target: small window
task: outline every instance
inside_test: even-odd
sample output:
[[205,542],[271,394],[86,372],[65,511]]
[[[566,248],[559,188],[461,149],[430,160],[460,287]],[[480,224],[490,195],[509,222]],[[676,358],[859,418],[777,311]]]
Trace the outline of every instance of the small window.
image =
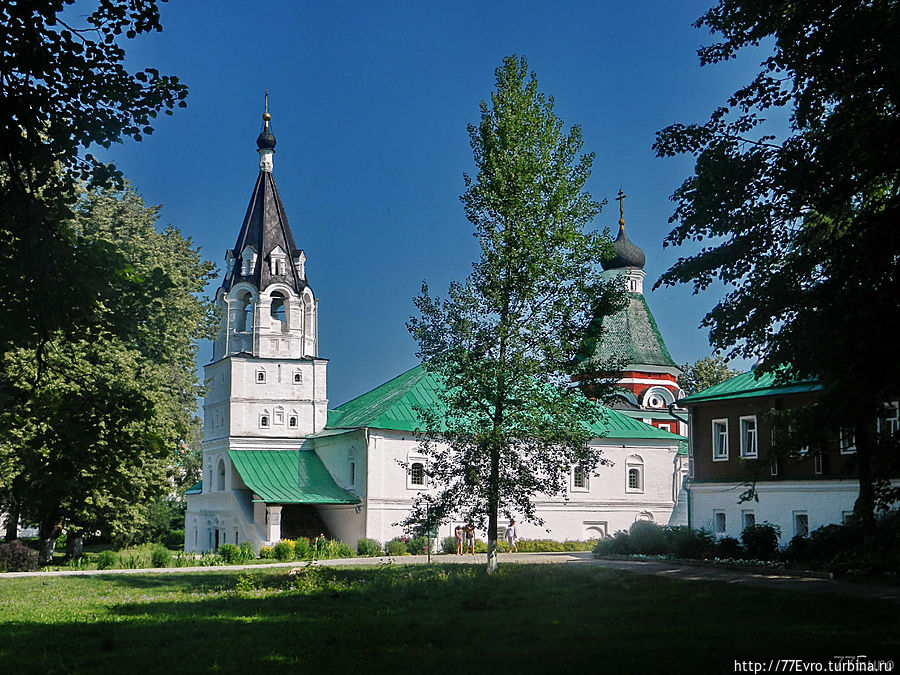
[[814,455],[814,472],[817,476],[823,474],[824,470],[824,459],[822,454],[823,453],[819,452]]
[[809,525],[808,514],[805,512],[794,511],[794,536],[807,537],[809,533]]
[[351,460],[349,464],[350,474],[350,486],[356,486],[356,462]]
[[856,445],[855,432],[847,427],[840,427],[839,436],[840,454],[852,454],[856,453]]
[[712,421],[713,461],[723,461],[729,459],[728,440],[728,419],[718,419]]
[[882,411],[877,420],[877,432],[891,436],[896,435],[900,426],[900,402],[896,401],[892,401],[884,404]]
[[302,373],[299,371],[295,371],[293,374],[293,383],[296,384],[302,384]]
[[756,416],[745,416],[740,418],[740,440],[741,438],[740,452],[742,458],[756,458],[758,455],[758,445],[757,422]]
[[262,369],[258,369],[256,373],[256,382],[259,383],[265,383],[266,379],[266,371]]
[[770,460],[770,476],[779,476],[779,461],[778,457],[772,457]]
[[743,529],[750,527],[755,525],[755,513],[752,511],[742,511],[742,523]]
[[632,455],[626,459],[626,493],[640,493],[644,491],[643,471],[644,467],[642,458],[637,455]]
[[586,490],[589,488],[587,471],[581,466],[576,466],[573,470],[573,489],[578,490]]
[[219,459],[217,470],[217,491],[225,491],[225,464],[223,459]]
[[721,511],[714,511],[714,527],[715,533],[720,534],[724,534],[726,531],[726,516],[725,512]]
[[414,462],[410,467],[410,484],[416,486],[425,486],[425,469],[423,464],[419,462]]
[[268,428],[270,425],[270,420],[268,414],[264,414],[260,416],[260,427]]
[[641,481],[640,470],[637,468],[629,468],[628,471],[628,488],[632,490],[640,490],[641,486]]
[[289,422],[288,426],[291,428],[296,428],[298,425],[298,420],[297,416],[293,415],[292,414],[289,418]]

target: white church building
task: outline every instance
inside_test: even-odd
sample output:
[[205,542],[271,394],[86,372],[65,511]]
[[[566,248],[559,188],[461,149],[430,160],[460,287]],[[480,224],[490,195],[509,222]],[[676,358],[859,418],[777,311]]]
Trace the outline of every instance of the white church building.
[[[226,252],[227,271],[215,298],[224,316],[205,375],[209,386],[204,405],[202,481],[186,492],[185,551],[208,551],[226,543],[250,542],[255,550],[281,540],[323,534],[353,545],[363,536],[383,542],[403,534],[398,523],[407,515],[417,494],[434,488],[428,484],[427,458],[421,455],[413,431],[420,425],[414,406],[435,398],[435,381],[419,366],[333,410],[327,410],[327,359],[320,358],[317,325],[318,303],[307,280],[304,252],[297,247],[272,175],[275,142],[266,112],[263,131],[257,139],[260,172],[234,248]],[[629,527],[635,520],[651,520],[661,524],[682,523],[677,509],[685,465],[680,447],[683,437],[643,422],[638,415],[608,409],[592,442],[614,466],[601,468],[597,477],[572,469],[566,498],[535,498],[543,525],[517,524],[520,537],[582,540],[604,536]],[[442,523],[438,537],[450,536],[457,522]]]

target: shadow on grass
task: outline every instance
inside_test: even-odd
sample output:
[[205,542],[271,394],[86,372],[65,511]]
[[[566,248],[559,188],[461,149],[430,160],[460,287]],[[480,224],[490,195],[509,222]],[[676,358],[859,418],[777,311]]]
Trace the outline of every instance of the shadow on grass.
[[[109,603],[105,612],[87,615],[73,607],[71,620],[52,623],[6,623],[0,662],[12,672],[119,673],[125,663],[144,672],[317,672],[404,671],[459,672],[463,666],[531,672],[732,672],[734,659],[828,657],[843,653],[888,657],[900,648],[896,608],[886,603],[734,587],[719,583],[697,584],[593,568],[515,565],[502,567],[500,573],[489,578],[481,566],[446,565],[429,567],[337,568],[312,567],[292,577],[281,571],[150,577],[102,577],[141,598]],[[15,645],[39,645],[35,650],[16,649]]]

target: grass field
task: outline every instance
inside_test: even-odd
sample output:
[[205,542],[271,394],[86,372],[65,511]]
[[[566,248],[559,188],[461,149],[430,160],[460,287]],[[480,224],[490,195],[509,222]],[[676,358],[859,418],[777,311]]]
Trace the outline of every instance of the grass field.
[[779,658],[827,659],[840,654],[894,659],[900,652],[900,613],[896,604],[846,597],[740,588],[721,583],[682,582],[595,568],[552,565],[506,565],[495,577],[487,577],[482,566],[438,565],[331,569],[315,566],[292,577],[278,569],[247,572],[0,579],[0,673],[203,673],[207,672],[290,673],[471,672],[476,671],[622,673],[733,673],[735,660]]

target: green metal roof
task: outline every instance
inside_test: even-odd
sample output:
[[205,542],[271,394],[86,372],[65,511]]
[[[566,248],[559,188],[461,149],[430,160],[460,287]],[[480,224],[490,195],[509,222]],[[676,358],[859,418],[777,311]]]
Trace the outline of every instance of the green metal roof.
[[[328,412],[327,429],[365,427],[404,431],[414,431],[423,425],[416,411],[416,406],[440,405],[439,386],[435,378],[419,365],[384,384]],[[655,439],[676,440],[682,437],[656,428],[609,408],[603,408],[601,419],[589,426],[597,436],[619,439]]]
[[356,496],[337,485],[319,457],[312,450],[248,450],[238,451],[230,450],[228,454],[234,466],[250,490],[259,495],[261,501],[272,503],[335,504],[354,504],[360,501]]
[[200,494],[202,491],[203,481],[201,480],[193,485],[186,489],[183,494],[186,495]]
[[704,401],[736,399],[772,395],[779,395],[808,392],[821,390],[821,385],[815,380],[811,380],[783,383],[776,383],[776,374],[771,372],[759,373],[754,369],[746,373],[734,377],[726,381],[679,400],[680,405]]
[[[583,363],[601,366],[611,361],[618,361],[628,365],[648,365],[678,368],[668,350],[643,294],[636,292],[627,292],[627,307],[613,315],[604,317],[597,324],[597,318],[588,329],[578,357]],[[602,332],[598,329],[602,326]]]

